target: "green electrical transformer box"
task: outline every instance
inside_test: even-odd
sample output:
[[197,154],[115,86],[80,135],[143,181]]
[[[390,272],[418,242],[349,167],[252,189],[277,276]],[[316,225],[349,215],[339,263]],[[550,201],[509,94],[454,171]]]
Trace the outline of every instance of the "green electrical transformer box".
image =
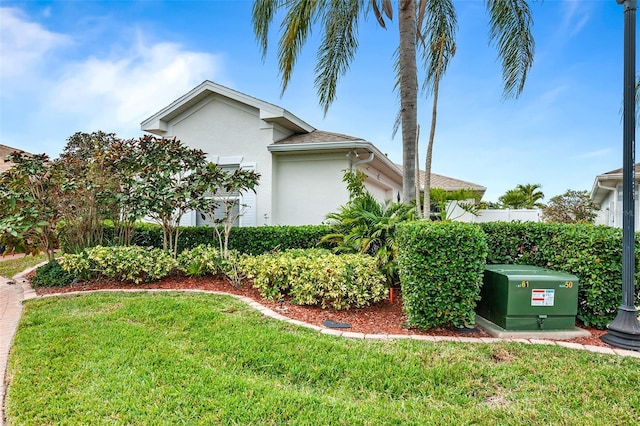
[[479,303],[476,309],[477,314],[506,330],[568,330],[575,328],[575,318],[577,313],[578,293],[578,278],[573,275],[534,266],[505,264],[486,265]]

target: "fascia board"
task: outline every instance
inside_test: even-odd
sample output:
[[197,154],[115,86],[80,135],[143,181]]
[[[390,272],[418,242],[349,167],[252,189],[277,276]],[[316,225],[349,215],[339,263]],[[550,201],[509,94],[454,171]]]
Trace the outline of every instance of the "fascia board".
[[401,182],[402,175],[402,171],[400,167],[393,162],[376,147],[370,142],[364,140],[360,141],[354,141],[346,142],[342,141],[336,142],[307,143],[295,144],[272,144],[267,147],[269,151],[276,154],[281,153],[288,153],[321,151],[340,150],[365,149],[369,152],[374,153],[374,161],[379,161],[382,166],[386,168],[388,172],[395,174],[399,177]]
[[314,127],[282,108],[264,101],[207,80],[196,87],[141,123],[141,129],[148,132],[160,134],[166,132],[167,126],[167,122],[180,113],[200,101],[203,96],[207,96],[211,94],[217,94],[247,105],[254,107],[260,111],[260,118],[265,121],[277,122],[279,124],[296,132],[310,132],[314,130]]

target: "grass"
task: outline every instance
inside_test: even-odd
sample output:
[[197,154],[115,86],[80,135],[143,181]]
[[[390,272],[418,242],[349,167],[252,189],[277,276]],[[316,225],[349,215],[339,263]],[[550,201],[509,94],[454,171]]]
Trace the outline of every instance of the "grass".
[[36,256],[32,256],[30,255],[18,258],[7,260],[2,260],[0,257],[0,276],[2,276],[10,278],[30,267],[34,266],[47,260],[46,254],[42,253]]
[[605,425],[637,424],[640,413],[640,363],[638,359],[521,343],[471,344],[444,342],[351,340],[324,335],[264,317],[231,297],[188,293],[95,294],[28,300],[11,352],[7,376],[10,381],[6,403],[8,425],[141,424],[327,424],[362,425],[395,424],[517,425],[526,424]]

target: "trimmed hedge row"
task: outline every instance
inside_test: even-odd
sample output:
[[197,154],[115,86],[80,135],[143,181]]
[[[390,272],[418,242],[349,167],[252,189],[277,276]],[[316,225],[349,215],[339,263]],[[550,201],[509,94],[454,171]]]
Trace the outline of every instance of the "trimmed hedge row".
[[[275,250],[314,248],[333,248],[333,243],[320,243],[320,239],[331,231],[331,227],[324,225],[309,225],[307,226],[279,226],[237,227],[233,228],[230,235],[229,248],[245,254],[256,255]],[[178,253],[188,249],[192,249],[200,245],[212,245],[217,247],[218,241],[210,227],[193,227],[182,227],[180,231]],[[162,248],[162,230],[159,225],[148,223],[137,223],[134,227],[132,233],[132,245]],[[109,245],[114,239],[114,230],[113,225],[105,225],[103,245]],[[74,253],[74,247],[67,247],[63,245],[61,248],[64,253]]]
[[398,259],[404,307],[409,325],[419,328],[429,328],[447,325],[462,326],[475,323],[475,306],[480,297],[480,290],[487,252],[487,246],[484,234],[480,228],[472,224],[453,222],[429,222],[421,221],[400,224],[397,231],[398,245]]
[[288,295],[291,303],[301,305],[319,305],[323,308],[344,309],[366,307],[385,298],[388,293],[385,279],[378,269],[376,260],[372,256],[357,254],[345,254],[337,255],[323,249],[295,249],[277,253],[269,253],[253,257],[245,256],[240,261],[240,267],[253,281],[254,285],[265,299],[277,300]]
[[[617,315],[622,296],[622,230],[610,227],[581,224],[510,223],[503,222],[479,224],[485,233],[489,248],[487,263],[514,263],[541,266],[573,274],[579,277],[578,318],[586,325],[603,328]],[[638,279],[640,256],[636,256],[636,283]],[[640,303],[640,287],[636,285],[636,300]],[[636,252],[640,251],[640,245],[636,234]]]

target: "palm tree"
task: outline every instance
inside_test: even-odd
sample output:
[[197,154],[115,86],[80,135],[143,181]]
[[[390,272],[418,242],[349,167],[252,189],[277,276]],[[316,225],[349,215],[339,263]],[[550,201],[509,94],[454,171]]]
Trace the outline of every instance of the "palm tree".
[[[379,25],[386,28],[385,19],[393,19],[391,0],[255,0],[253,8],[253,21],[254,31],[262,49],[263,59],[267,52],[269,27],[278,11],[284,11],[285,15],[281,24],[282,31],[278,50],[279,66],[282,78],[282,91],[286,89],[301,49],[316,22],[323,26],[322,40],[317,52],[316,77],[315,81],[320,103],[326,113],[336,96],[337,81],[347,70],[358,48],[357,32],[359,20],[365,19],[372,9]],[[425,59],[425,68],[427,72],[426,86],[436,88],[452,53],[450,47],[455,45],[455,15],[452,0],[399,0],[398,7],[399,44],[396,67],[397,76],[396,86],[400,94],[400,114],[403,144],[403,201],[409,203],[415,199],[415,185],[418,81],[416,56],[419,49]],[[490,41],[496,44],[502,63],[505,97],[516,97],[522,92],[528,71],[532,65],[534,45],[531,29],[532,22],[527,0],[485,0],[490,19]],[[435,120],[432,120],[432,133],[435,128]],[[434,110],[438,99],[434,95]]]
[[531,209],[535,207],[543,208],[545,205],[538,201],[544,199],[544,192],[540,191],[541,185],[539,184],[518,184],[515,189],[519,191],[524,195],[525,202],[524,203],[524,208]]
[[541,185],[539,184],[518,184],[515,188],[507,191],[499,199],[500,204],[505,208],[524,209],[533,209],[534,207],[543,208],[546,206],[538,200],[544,199],[544,193],[540,191]]

